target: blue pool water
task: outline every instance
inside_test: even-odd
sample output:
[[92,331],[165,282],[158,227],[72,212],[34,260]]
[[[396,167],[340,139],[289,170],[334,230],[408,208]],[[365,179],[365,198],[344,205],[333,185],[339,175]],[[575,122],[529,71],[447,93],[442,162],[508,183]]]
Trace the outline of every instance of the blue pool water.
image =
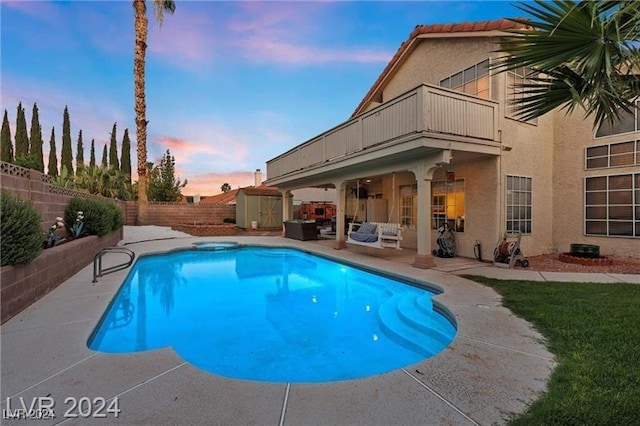
[[443,350],[454,338],[456,331],[451,322],[433,308],[431,292],[353,267],[292,249],[239,246],[222,250],[181,250],[160,255],[142,256],[135,264],[89,340],[89,347],[94,350],[112,353],[126,353],[171,347],[190,364],[210,372],[233,378],[274,382],[321,382],[354,379],[383,373],[418,362]]

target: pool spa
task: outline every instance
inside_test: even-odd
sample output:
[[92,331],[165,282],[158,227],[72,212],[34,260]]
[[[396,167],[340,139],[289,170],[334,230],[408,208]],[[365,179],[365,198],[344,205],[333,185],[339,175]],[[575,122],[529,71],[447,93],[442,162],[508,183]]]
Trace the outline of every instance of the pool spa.
[[89,349],[109,353],[129,353],[170,347],[187,362],[205,371],[232,378],[267,382],[312,383],[348,380],[378,375],[419,362],[440,352],[452,342],[457,331],[449,317],[432,299],[435,291],[295,249],[207,243],[161,254],[143,255],[137,260],[89,339]]

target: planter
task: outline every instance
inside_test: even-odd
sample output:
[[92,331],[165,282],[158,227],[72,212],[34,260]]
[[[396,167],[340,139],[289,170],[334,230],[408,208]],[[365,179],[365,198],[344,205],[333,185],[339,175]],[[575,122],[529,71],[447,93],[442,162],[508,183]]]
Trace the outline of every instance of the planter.
[[317,233],[318,235],[317,227],[315,221],[284,221],[285,229],[285,237],[289,238],[303,241],[310,240],[317,240]]
[[122,239],[122,227],[102,237],[92,236],[83,237],[42,251],[38,257],[27,265],[3,266],[0,270],[0,276],[1,322],[3,323],[80,271],[92,262],[95,255],[104,248],[114,246]]
[[559,256],[559,260],[563,262],[568,263],[577,264],[585,266],[610,266],[614,264],[613,260],[609,258],[605,257],[592,258],[582,257],[575,256],[569,253],[561,253]]
[[186,224],[171,225],[171,229],[189,234],[193,236],[234,236],[238,235],[238,230],[236,224],[196,224],[194,225]]

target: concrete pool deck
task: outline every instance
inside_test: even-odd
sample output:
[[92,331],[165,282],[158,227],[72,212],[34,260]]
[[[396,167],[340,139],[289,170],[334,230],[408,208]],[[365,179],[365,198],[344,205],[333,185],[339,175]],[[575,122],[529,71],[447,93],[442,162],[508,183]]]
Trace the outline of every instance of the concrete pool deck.
[[[13,410],[39,396],[55,401],[55,419],[32,421],[37,425],[98,423],[105,424],[283,424],[296,425],[319,424],[482,424],[505,423],[513,414],[522,412],[543,390],[556,361],[542,343],[542,336],[500,304],[500,298],[493,290],[455,275],[461,272],[479,274],[485,269],[505,274],[517,272],[486,267],[473,261],[443,262],[438,267],[449,271],[416,269],[396,258],[385,259],[350,250],[334,250],[324,242],[303,242],[276,237],[190,237],[167,230],[144,227],[126,228],[123,243],[138,255],[189,246],[196,241],[238,241],[242,243],[294,247],[435,284],[445,291],[435,298],[454,314],[458,323],[458,333],[453,343],[437,356],[389,373],[364,379],[320,384],[270,383],[237,380],[207,373],[187,364],[171,348],[125,355],[106,354],[89,350],[85,344],[98,321],[128,273],[129,269],[102,277],[93,285],[91,264],[1,327],[1,409],[7,410],[7,397]],[[111,399],[117,398],[120,411],[118,418],[103,411],[107,418],[65,418],[64,414],[82,397]],[[3,424],[29,424],[24,420],[2,420]],[[104,263],[120,261],[117,254]],[[79,414],[77,406],[70,414]],[[631,282],[639,277],[629,276]]]

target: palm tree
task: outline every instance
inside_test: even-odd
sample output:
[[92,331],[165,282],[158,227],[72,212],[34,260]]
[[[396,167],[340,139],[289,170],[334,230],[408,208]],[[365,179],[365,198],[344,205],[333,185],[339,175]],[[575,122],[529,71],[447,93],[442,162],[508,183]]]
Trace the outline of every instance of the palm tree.
[[528,81],[514,86],[524,95],[514,106],[519,116],[526,120],[536,118],[558,107],[570,114],[578,105],[584,109],[586,117],[594,115],[596,127],[606,121],[613,123],[623,111],[632,113],[634,98],[640,95],[640,51],[638,41],[640,37],[640,10],[636,2],[627,0],[591,1],[556,0],[552,2],[537,0],[533,3],[519,3],[515,6],[530,15],[532,19],[513,19],[513,21],[526,25],[525,29],[512,30],[515,36],[505,37],[501,43],[501,49],[506,55],[500,58],[496,66],[501,72],[525,68],[529,70]]
[[221,187],[221,191],[224,193],[231,191],[232,188],[231,187],[228,183],[224,183]]
[[75,184],[77,188],[82,191],[107,197],[128,200],[132,198],[130,181],[127,175],[111,167],[100,166],[92,168],[83,168],[79,174],[75,176]]
[[[146,0],[134,0],[133,5],[135,12],[135,20],[134,24],[135,34],[134,73],[136,126],[137,134],[138,201],[139,210],[138,215],[142,217],[142,224],[146,218],[148,200],[147,195],[147,181],[146,177],[147,167],[147,151],[146,147],[147,135],[145,84],[145,54],[147,45],[148,21],[146,14]],[[164,11],[172,13],[175,11],[175,2],[170,0],[153,0],[157,22],[161,26],[163,21]]]

